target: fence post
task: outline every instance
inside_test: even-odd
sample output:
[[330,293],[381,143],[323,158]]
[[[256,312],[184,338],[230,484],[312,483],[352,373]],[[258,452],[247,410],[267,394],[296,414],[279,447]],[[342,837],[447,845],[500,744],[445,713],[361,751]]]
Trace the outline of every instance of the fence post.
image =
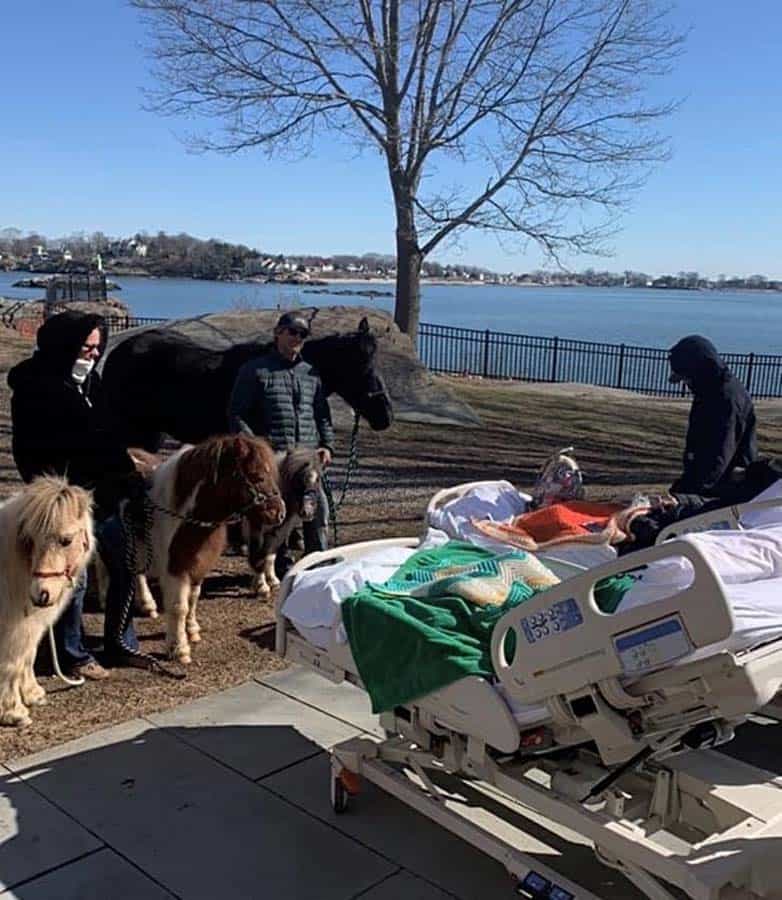
[[489,352],[490,330],[486,329],[484,333],[484,343],[483,366],[483,377],[487,379],[489,372]]
[[617,389],[622,387],[624,360],[625,350],[625,346],[622,342],[620,345],[616,384],[615,386]]
[[557,381],[558,348],[559,342],[558,335],[553,338],[552,363],[550,381],[553,382]]
[[748,356],[748,362],[745,387],[748,392],[751,390],[752,376],[753,372],[754,360],[754,353],[750,352]]

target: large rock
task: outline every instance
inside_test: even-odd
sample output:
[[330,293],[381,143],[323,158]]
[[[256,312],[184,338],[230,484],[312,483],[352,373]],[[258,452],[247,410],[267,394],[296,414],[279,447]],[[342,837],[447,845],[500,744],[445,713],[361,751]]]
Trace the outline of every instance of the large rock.
[[[419,360],[409,337],[401,332],[387,313],[370,308],[351,306],[330,306],[326,307],[303,307],[296,310],[310,320],[312,337],[316,338],[337,332],[355,331],[361,318],[366,317],[378,342],[378,367],[385,380],[394,405],[395,417],[400,420],[465,425],[479,424],[479,419],[469,406],[456,398],[448,387],[435,380],[431,373]],[[281,310],[261,310],[209,314],[151,327],[166,327],[188,336],[199,343],[218,349],[239,342],[270,339]],[[142,329],[117,334],[110,343],[115,343]]]

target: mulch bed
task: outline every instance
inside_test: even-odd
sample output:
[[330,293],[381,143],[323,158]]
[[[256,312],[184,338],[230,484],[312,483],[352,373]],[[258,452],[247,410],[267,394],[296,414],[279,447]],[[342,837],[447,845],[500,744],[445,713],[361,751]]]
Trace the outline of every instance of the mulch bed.
[[[572,443],[585,473],[590,497],[628,500],[637,492],[661,490],[677,473],[686,423],[687,402],[645,399],[628,393],[577,386],[522,385],[447,378],[458,397],[471,405],[482,418],[482,426],[470,428],[398,423],[382,434],[362,428],[360,439],[360,467],[339,516],[339,543],[420,533],[426,503],[436,490],[470,480],[505,478],[521,486],[531,485],[541,461],[551,452]],[[49,705],[33,710],[33,725],[24,729],[0,728],[0,761],[30,753],[130,718],[164,710],[285,665],[274,654],[273,599],[259,601],[249,595],[249,575],[243,560],[226,555],[206,583],[199,609],[203,640],[196,648],[185,680],[177,681],[135,669],[115,670],[109,679],[70,690],[51,677],[40,680],[49,693]],[[11,334],[0,334],[0,495],[5,496],[20,486],[10,453],[9,393],[4,380],[8,367],[30,352],[31,344]],[[761,449],[774,455],[782,450],[782,402],[758,403]],[[163,651],[163,620],[137,620],[142,646],[153,654]],[[338,442],[344,450],[349,431],[350,415],[335,401]],[[84,617],[89,640],[99,642],[103,617],[93,612]],[[332,479],[339,486],[344,471],[338,459]]]

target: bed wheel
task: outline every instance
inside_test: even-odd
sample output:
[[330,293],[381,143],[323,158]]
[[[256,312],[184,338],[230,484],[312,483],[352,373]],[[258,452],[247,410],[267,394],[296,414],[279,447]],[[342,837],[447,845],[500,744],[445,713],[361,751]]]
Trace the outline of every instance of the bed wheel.
[[333,810],[337,814],[342,814],[347,811],[349,803],[349,795],[340,777],[337,775],[332,774],[331,781],[331,802]]

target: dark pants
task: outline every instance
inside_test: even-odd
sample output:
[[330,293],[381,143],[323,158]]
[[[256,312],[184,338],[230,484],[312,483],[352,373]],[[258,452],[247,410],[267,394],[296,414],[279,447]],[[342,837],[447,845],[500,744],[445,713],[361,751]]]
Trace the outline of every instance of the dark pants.
[[[108,571],[109,583],[106,599],[106,608],[104,624],[104,650],[109,657],[121,654],[122,650],[118,639],[121,616],[126,599],[131,577],[126,568],[124,531],[118,517],[114,516],[104,520],[95,522],[95,535],[100,555]],[[88,582],[86,570],[77,584],[68,607],[55,625],[55,634],[58,656],[63,667],[67,670],[92,661],[94,657],[84,646],[82,622],[83,604]],[[131,610],[124,633],[124,642],[133,649],[138,649],[138,643],[133,626]]]
[[312,520],[302,523],[302,528],[306,553],[328,550],[328,504],[322,484],[319,489],[316,513]]

